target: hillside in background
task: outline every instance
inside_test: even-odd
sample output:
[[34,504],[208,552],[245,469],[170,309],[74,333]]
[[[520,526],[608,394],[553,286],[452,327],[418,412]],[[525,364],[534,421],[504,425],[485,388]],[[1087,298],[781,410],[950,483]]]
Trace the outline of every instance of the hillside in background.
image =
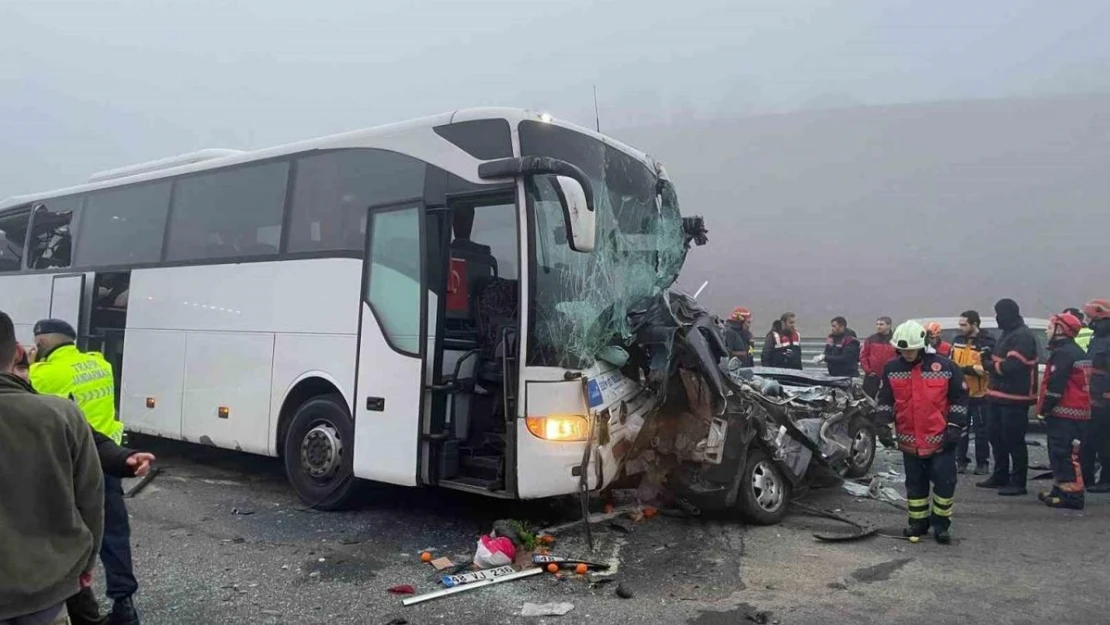
[[609,131],[616,137],[653,154],[665,164],[678,190],[684,215],[705,215],[711,243],[690,253],[678,286],[691,290],[710,280],[700,300],[721,313],[740,303],[754,309],[760,332],[783,310],[797,311],[809,336],[825,332],[828,318],[842,313],[863,335],[877,315],[888,314],[897,319],[921,315],[954,316],[970,306],[986,313],[1001,296],[1018,300],[1027,316],[1043,316],[1096,295],[1110,297],[1110,94],[1047,99],[951,102],[837,110]]

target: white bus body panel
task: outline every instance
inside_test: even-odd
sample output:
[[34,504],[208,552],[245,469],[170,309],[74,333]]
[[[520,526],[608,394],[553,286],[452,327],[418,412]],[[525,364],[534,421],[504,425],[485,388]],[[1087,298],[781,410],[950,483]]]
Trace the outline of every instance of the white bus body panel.
[[49,317],[53,275],[45,275],[23,275],[3,277],[0,288],[0,309],[9,314],[13,321],[17,338],[23,345],[33,345],[33,326],[38,320]]
[[[132,272],[125,341],[121,417],[135,431],[275,456],[277,422],[283,402],[296,383],[315,373],[333,383],[351,406],[354,386],[354,371],[362,261],[342,258],[146,269]],[[229,409],[228,419],[219,418],[220,406]],[[147,408],[146,398],[155,398],[155,408]]]

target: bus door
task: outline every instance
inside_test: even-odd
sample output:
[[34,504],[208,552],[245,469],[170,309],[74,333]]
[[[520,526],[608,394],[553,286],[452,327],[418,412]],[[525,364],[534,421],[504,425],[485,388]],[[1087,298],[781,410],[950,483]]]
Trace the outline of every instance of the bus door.
[[425,394],[434,347],[438,298],[430,292],[426,252],[430,240],[426,220],[426,210],[421,202],[413,202],[372,208],[368,211],[366,251],[363,272],[355,398],[352,408],[355,424],[354,472],[357,477],[401,485],[417,485],[418,479],[422,414],[425,409]]

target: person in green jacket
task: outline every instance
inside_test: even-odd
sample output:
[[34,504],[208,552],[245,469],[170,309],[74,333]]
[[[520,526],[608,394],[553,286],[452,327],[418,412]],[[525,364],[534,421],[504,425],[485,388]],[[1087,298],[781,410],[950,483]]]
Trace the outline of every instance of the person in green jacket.
[[55,625],[70,622],[65,605],[68,598],[89,586],[102,536],[104,500],[102,473],[92,432],[77,406],[66,400],[37,394],[14,369],[21,354],[10,317],[0,311],[0,505],[0,624],[34,623]]
[[[36,323],[33,329],[36,347],[29,373],[31,384],[37,392],[72,399],[78,405],[92,429],[109,438],[118,445],[122,443],[123,425],[116,417],[115,384],[112,368],[98,352],[81,352],[75,344],[77,333],[69,323],[56,319],[45,319]],[[138,584],[133,571],[128,514],[124,500],[121,479],[113,475],[104,475],[104,536],[100,551],[101,560],[104,566],[107,596],[114,601],[108,622],[114,625],[138,625],[139,619],[132,600]]]

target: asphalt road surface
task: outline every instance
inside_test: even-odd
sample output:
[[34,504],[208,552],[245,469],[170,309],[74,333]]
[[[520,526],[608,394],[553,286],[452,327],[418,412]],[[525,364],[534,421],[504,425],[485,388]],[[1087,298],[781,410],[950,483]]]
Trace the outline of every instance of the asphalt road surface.
[[[1011,500],[969,485],[972,475],[958,487],[953,546],[880,537],[841,543],[818,543],[812,532],[844,530],[842,524],[797,513],[777,527],[746,527],[732,518],[660,516],[635,524],[629,534],[603,523],[594,527],[595,551],[589,554],[581,527],[561,532],[553,551],[617,565],[609,578],[536,576],[404,608],[388,588],[411,583],[419,594],[440,588],[430,566],[418,561],[423,550],[450,557],[468,555],[495,519],[516,518],[541,528],[576,518],[574,502],[511,503],[443,491],[381,487],[372,491],[358,511],[339,513],[306,512],[285,484],[279,461],[193,445],[137,437],[131,444],[157,452],[162,473],[130,503],[134,553],[141,589],[136,601],[145,624],[304,623],[556,623],[560,622],[729,624],[736,623],[1105,623],[1110,622],[1110,495],[1089,495],[1085,512],[1047,510],[1033,495]],[[835,489],[808,495],[804,502],[873,523],[896,535],[904,524],[903,513],[884,503],[859,499]],[[562,617],[521,617],[522,607],[527,603],[573,603],[573,611]],[[881,451],[878,469],[897,468],[899,453]],[[1032,463],[1045,464],[1044,447],[1031,447]],[[634,593],[628,600],[615,595],[618,583]],[[1030,482],[1038,490],[1048,482]]]

